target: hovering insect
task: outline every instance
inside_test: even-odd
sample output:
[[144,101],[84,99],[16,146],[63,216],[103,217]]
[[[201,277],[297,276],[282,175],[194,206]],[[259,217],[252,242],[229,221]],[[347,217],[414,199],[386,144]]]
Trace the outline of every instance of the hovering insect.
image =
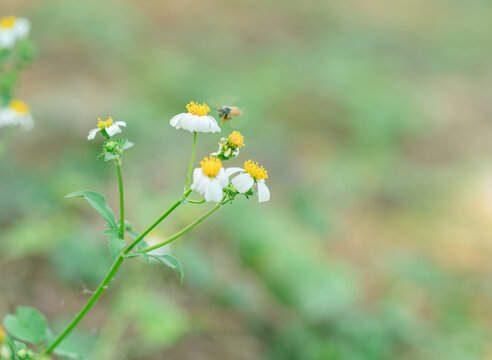
[[232,117],[239,116],[243,114],[243,112],[240,108],[232,106],[224,106],[218,110],[218,115],[222,120],[221,124],[222,124],[226,121],[228,121],[232,120]]

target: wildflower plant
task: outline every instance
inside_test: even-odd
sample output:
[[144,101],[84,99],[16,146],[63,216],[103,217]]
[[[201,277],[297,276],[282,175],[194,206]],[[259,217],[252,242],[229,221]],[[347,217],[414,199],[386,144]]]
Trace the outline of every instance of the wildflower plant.
[[[47,359],[52,354],[64,355],[74,358],[80,358],[79,354],[69,354],[64,350],[60,350],[59,346],[81,321],[107,289],[123,263],[137,258],[147,262],[159,262],[178,272],[182,282],[183,278],[183,268],[179,260],[168,252],[158,250],[180,238],[215,212],[220,208],[233,202],[239,194],[247,198],[257,192],[260,202],[269,200],[270,193],[264,182],[268,178],[266,170],[250,160],[244,163],[244,168],[224,168],[224,162],[238,156],[240,147],[245,145],[244,136],[235,130],[227,137],[220,140],[219,152],[204,157],[199,163],[199,167],[194,168],[197,138],[198,134],[221,132],[214,116],[209,115],[210,109],[206,103],[200,104],[192,101],[186,107],[189,112],[176,115],[170,121],[170,125],[177,129],[187,130],[193,134],[193,144],[190,163],[183,192],[171,206],[143,231],[137,232],[125,217],[125,208],[122,169],[122,160],[126,151],[132,147],[133,143],[121,136],[127,124],[121,121],[115,121],[110,117],[105,121],[98,119],[97,127],[89,131],[88,140],[103,139],[102,152],[98,158],[114,164],[118,180],[119,200],[119,220],[115,215],[103,196],[97,192],[86,190],[75,192],[65,198],[83,197],[99,213],[105,222],[106,228],[103,234],[107,237],[109,251],[114,262],[106,275],[85,305],[64,330],[60,334],[54,335],[44,315],[35,309],[27,307],[18,307],[15,314],[6,315],[4,325],[7,332],[0,332],[0,359]],[[213,205],[199,217],[170,237],[156,241],[146,241],[146,236],[175,210],[182,205],[199,206],[211,201]],[[193,192],[202,199],[190,199]]]
[[25,102],[16,98],[14,92],[19,80],[20,75],[25,66],[32,61],[35,55],[35,49],[33,44],[28,37],[30,30],[30,23],[27,19],[14,16],[0,17],[0,155],[12,139],[15,128],[20,127],[25,130],[31,130],[34,124],[29,105]]

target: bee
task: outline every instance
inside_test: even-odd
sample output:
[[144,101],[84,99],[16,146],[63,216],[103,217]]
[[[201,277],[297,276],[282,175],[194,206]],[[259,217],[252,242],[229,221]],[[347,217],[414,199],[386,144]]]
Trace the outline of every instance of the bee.
[[233,116],[239,116],[243,114],[243,112],[240,108],[232,106],[224,106],[218,110],[218,115],[222,120],[221,124],[222,124],[226,121],[231,121]]

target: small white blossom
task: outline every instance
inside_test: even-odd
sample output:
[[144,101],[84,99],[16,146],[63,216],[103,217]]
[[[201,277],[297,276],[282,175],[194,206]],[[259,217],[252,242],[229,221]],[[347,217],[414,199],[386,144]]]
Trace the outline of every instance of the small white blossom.
[[199,168],[195,168],[193,174],[193,184],[191,185],[191,189],[196,191],[199,193],[204,195],[206,201],[219,202],[223,199],[223,189],[229,184],[229,180],[220,160],[214,157],[210,157],[200,161],[201,167]]
[[257,193],[259,202],[265,202],[270,200],[270,191],[265,182],[268,178],[267,171],[263,167],[259,167],[257,163],[255,163],[251,160],[247,160],[244,165],[244,169],[239,167],[233,167],[226,169],[226,173],[229,177],[234,174],[240,173],[232,179],[231,182],[239,193],[247,193],[253,188],[256,183],[257,187]]
[[14,126],[19,125],[25,130],[31,130],[34,125],[34,121],[31,113],[30,108],[27,104],[20,100],[14,99],[7,106],[0,108],[0,127],[5,126]]
[[178,129],[182,128],[191,132],[211,132],[213,133],[222,131],[218,125],[216,120],[211,116],[206,114],[211,111],[207,104],[199,104],[192,101],[188,104],[186,106],[188,113],[181,113],[173,117],[170,121],[170,125]]
[[5,17],[0,19],[0,48],[10,48],[14,46],[16,41],[20,39],[25,38],[29,34],[30,28],[30,23],[27,19],[11,16],[9,17]]
[[110,116],[107,121],[102,121],[99,117],[97,128],[91,129],[89,132],[87,139],[89,140],[93,140],[98,132],[100,132],[103,130],[111,137],[115,135],[116,134],[121,132],[120,126],[126,127],[126,122],[120,121],[113,122],[113,120]]

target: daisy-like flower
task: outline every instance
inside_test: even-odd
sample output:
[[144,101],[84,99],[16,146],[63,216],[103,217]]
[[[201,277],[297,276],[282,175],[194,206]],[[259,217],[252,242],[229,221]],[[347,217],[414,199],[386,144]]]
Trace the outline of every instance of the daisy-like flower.
[[234,186],[239,193],[246,193],[249,191],[257,184],[257,190],[259,202],[265,202],[270,200],[270,193],[269,189],[265,183],[265,181],[268,177],[267,170],[265,170],[263,166],[259,166],[251,160],[249,160],[244,163],[244,168],[234,167],[226,169],[226,174],[229,176],[239,172],[240,174],[233,178],[231,181]]
[[178,129],[182,128],[191,132],[211,132],[213,133],[222,131],[218,125],[216,120],[212,116],[208,115],[210,109],[208,105],[204,103],[199,104],[192,101],[186,105],[187,113],[181,113],[173,117],[170,121],[170,125]]
[[229,184],[229,180],[220,160],[213,157],[205,158],[200,162],[201,168],[195,168],[193,174],[193,183],[190,188],[204,195],[206,201],[220,202],[223,198],[223,189]]
[[10,16],[1,18],[0,19],[0,48],[9,48],[13,47],[15,43],[18,39],[25,38],[29,34],[30,28],[30,23],[27,19],[23,18],[18,18],[14,16]]
[[239,148],[245,146],[244,139],[241,133],[237,131],[233,131],[228,138],[222,138],[219,144],[219,148],[217,152],[210,154],[216,156],[222,160],[227,160],[233,157],[237,157],[239,154]]
[[97,133],[102,131],[103,135],[107,134],[110,138],[111,137],[116,134],[121,132],[120,126],[126,127],[126,122],[120,121],[118,121],[114,122],[112,118],[108,117],[107,121],[102,121],[99,117],[98,119],[98,123],[97,128],[90,130],[87,138],[90,140],[94,139]]
[[30,111],[30,107],[24,102],[17,99],[15,99],[10,101],[8,105],[0,109],[0,127],[5,126],[12,126],[19,125],[25,130],[31,130],[34,125],[34,121]]

